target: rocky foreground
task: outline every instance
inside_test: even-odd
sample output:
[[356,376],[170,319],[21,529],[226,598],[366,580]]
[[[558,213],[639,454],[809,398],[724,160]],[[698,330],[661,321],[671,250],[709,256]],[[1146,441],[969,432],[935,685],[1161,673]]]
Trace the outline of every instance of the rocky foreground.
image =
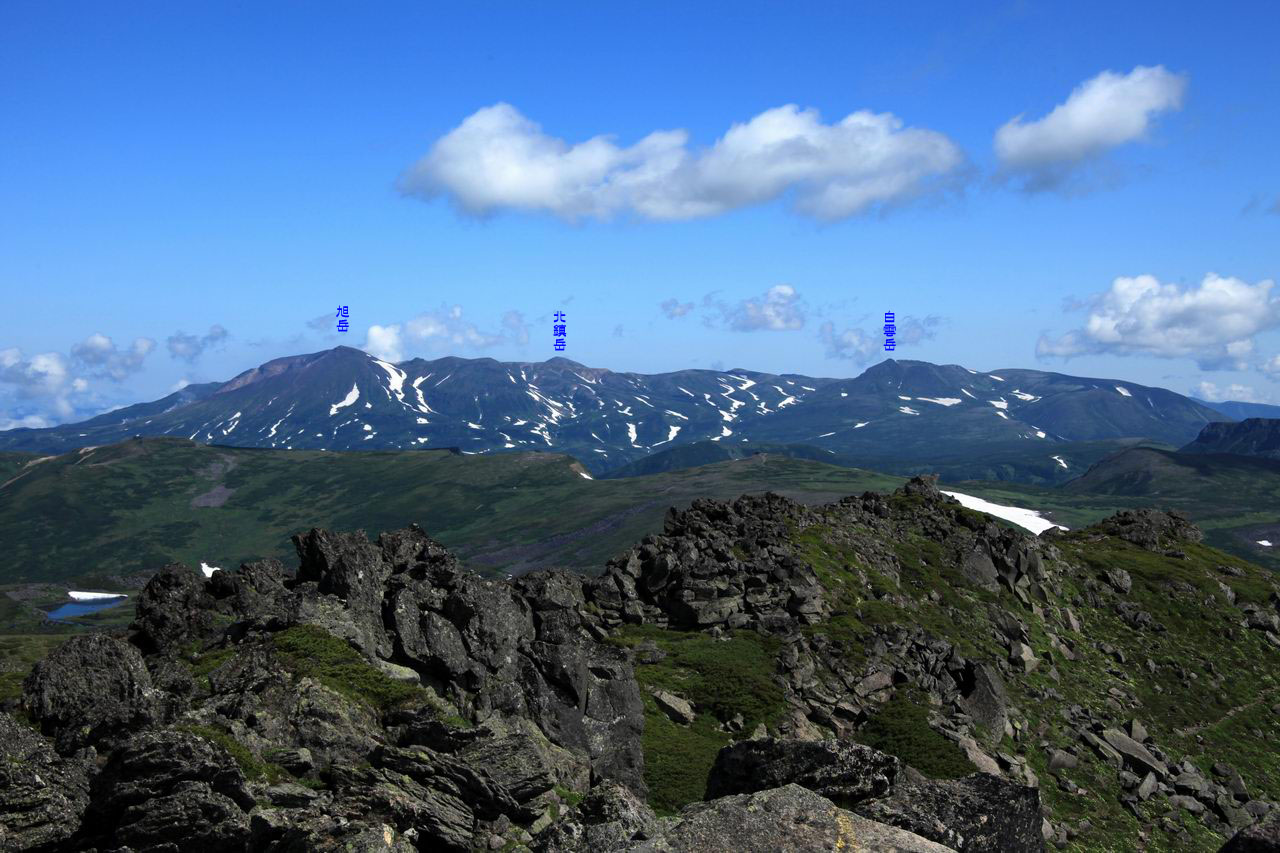
[[417,527],[378,537],[313,530],[296,538],[298,568],[264,560],[206,579],[183,566],[168,566],[148,583],[127,636],[78,635],[32,669],[19,704],[0,714],[0,847],[7,850],[186,851],[422,850],[647,851],[1029,851],[1046,849],[1280,851],[1280,585],[1265,571],[1200,545],[1201,532],[1174,513],[1126,512],[1070,536],[1029,537],[966,509],[918,478],[890,497],[871,493],[812,509],[773,495],[727,502],[699,501],[592,578],[549,570],[505,582],[477,577]]

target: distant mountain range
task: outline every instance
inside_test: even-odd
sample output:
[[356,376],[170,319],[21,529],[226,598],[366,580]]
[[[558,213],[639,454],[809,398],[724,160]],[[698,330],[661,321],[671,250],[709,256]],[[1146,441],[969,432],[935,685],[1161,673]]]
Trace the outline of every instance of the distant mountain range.
[[467,454],[538,450],[573,454],[595,475],[618,470],[659,452],[697,443],[809,445],[848,464],[903,473],[954,466],[966,476],[1057,482],[1075,476],[1104,456],[1141,438],[1177,447],[1193,439],[1206,423],[1224,418],[1219,412],[1182,395],[1129,382],[1019,369],[983,373],[956,365],[887,359],[854,378],[820,378],[746,370],[687,370],[651,375],[595,369],[561,357],[534,364],[451,357],[392,364],[346,346],[327,351],[273,360],[225,382],[191,386],[162,399],[125,408],[79,423],[44,429],[17,429],[0,433],[0,450],[52,453],[113,443],[134,436],[173,436],[228,446],[318,450],[456,448]]
[[1234,401],[1208,402],[1192,397],[1191,399],[1234,420],[1243,420],[1249,418],[1280,418],[1280,406],[1265,404]]

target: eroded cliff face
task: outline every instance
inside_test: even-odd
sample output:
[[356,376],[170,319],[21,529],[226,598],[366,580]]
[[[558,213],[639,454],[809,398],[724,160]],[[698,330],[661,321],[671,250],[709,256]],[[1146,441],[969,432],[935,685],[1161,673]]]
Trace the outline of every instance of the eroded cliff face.
[[[771,495],[695,503],[591,578],[550,570],[502,582],[474,575],[416,526],[378,537],[318,530],[296,537],[297,570],[264,560],[205,579],[182,566],[165,567],[143,590],[129,635],[74,637],[30,673],[16,715],[0,715],[0,846],[40,850],[542,850],[546,851],[856,849],[1018,851],[1073,844],[1083,849],[1146,836],[1150,849],[1214,849],[1239,828],[1264,837],[1277,796],[1275,745],[1242,750],[1218,718],[1242,721],[1264,739],[1274,726],[1280,640],[1274,579],[1199,544],[1199,531],[1174,514],[1126,512],[1071,536],[1027,536],[967,510],[920,478],[889,496],[868,493],[816,508]],[[1187,707],[1203,689],[1224,695]],[[1249,697],[1229,678],[1255,680]]]

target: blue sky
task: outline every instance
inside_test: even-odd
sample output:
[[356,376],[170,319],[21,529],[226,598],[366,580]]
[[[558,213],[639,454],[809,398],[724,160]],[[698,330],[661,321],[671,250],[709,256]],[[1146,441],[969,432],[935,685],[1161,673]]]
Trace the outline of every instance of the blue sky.
[[[533,361],[553,357],[550,312],[568,314],[567,356],[588,365],[643,372],[714,366],[831,376],[855,375],[885,356],[876,329],[885,310],[900,318],[898,356],[987,369],[1022,366],[1117,378],[1220,398],[1280,401],[1280,215],[1280,67],[1273,60],[1280,10],[1272,4],[898,3],[893,11],[833,3],[738,3],[174,4],[6,3],[0,16],[0,275],[9,321],[0,332],[0,426],[53,424],[166,393],[179,382],[224,379],[271,358],[349,343],[390,357],[457,355]],[[351,332],[330,331],[335,305],[350,305]]]

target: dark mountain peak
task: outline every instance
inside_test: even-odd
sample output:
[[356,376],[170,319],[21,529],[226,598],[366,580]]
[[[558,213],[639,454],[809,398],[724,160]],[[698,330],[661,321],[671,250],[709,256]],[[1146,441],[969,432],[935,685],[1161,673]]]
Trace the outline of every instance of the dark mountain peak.
[[349,347],[342,346],[329,350],[303,355],[277,358],[243,372],[219,387],[214,394],[224,394],[277,375],[306,367],[321,360],[349,358],[357,354],[364,359],[370,358],[367,354]]
[[1248,418],[1237,423],[1213,422],[1206,425],[1195,439],[1180,450],[1186,453],[1224,453],[1280,459],[1280,419],[1266,418]]
[[555,356],[542,363],[550,367],[577,369],[586,369],[585,365],[564,357]]

